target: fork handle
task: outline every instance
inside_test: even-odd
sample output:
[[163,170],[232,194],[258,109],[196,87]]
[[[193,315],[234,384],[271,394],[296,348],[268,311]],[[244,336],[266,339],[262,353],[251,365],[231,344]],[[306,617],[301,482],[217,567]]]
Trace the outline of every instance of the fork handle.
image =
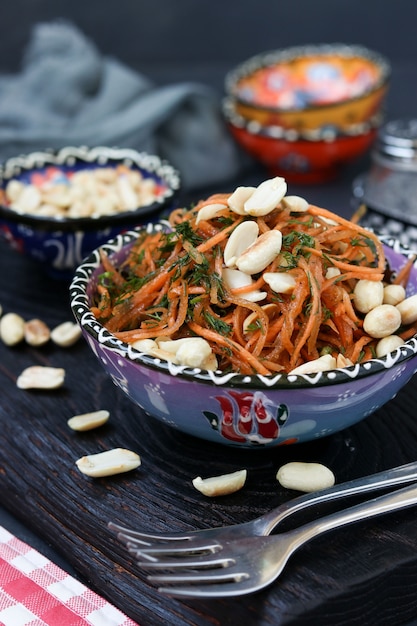
[[353,506],[308,523],[288,533],[292,537],[293,543],[293,547],[298,547],[314,537],[329,531],[349,524],[378,516],[390,512],[406,508],[417,504],[417,485],[412,485],[390,493]]
[[345,497],[378,490],[385,488],[406,484],[417,480],[417,461],[364,477],[346,482],[318,492],[305,494],[289,501],[266,513],[256,520],[258,534],[263,535],[268,535],[281,522],[286,518],[295,513],[304,510],[321,503],[339,499]]

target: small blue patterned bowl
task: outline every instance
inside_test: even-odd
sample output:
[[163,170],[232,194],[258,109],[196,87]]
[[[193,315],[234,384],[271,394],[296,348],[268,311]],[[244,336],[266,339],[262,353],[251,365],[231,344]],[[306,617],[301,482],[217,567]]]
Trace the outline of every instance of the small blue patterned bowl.
[[[417,370],[417,340],[415,336],[386,357],[373,359],[363,364],[309,375],[295,375],[277,374],[272,376],[225,374],[180,366],[146,355],[117,339],[102,326],[92,314],[89,308],[102,268],[98,249],[77,268],[70,289],[72,311],[90,347],[115,384],[121,388],[133,402],[140,406],[145,413],[181,431],[208,441],[245,448],[270,447],[314,440],[342,430],[362,420],[393,398]],[[128,250],[141,231],[137,230],[120,235],[102,247],[117,263],[125,258]],[[402,266],[409,251],[400,246],[398,241],[381,237],[389,266],[394,272]],[[407,295],[417,294],[417,268],[413,268],[408,285]],[[147,228],[159,228],[155,224]]]
[[[16,250],[27,255],[40,264],[51,277],[71,280],[75,269],[90,252],[121,232],[160,218],[162,211],[172,209],[180,188],[180,175],[169,163],[160,160],[158,156],[138,152],[134,150],[103,147],[66,147],[56,152],[37,152],[9,159],[0,166],[0,235]],[[17,181],[26,187],[30,185],[39,188],[48,184],[69,185],[75,173],[95,171],[99,168],[117,168],[123,165],[130,170],[140,173],[144,180],[154,181],[156,191],[151,201],[147,201],[136,208],[98,217],[47,216],[10,208],[11,201],[7,199],[6,190],[10,181]]]

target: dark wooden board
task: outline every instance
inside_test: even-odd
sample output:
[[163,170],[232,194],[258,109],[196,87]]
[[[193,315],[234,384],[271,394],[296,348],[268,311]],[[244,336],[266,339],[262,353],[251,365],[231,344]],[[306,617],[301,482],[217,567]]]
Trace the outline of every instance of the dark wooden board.
[[[312,624],[403,624],[417,616],[417,511],[412,509],[340,530],[314,540],[293,556],[279,581],[261,593],[236,599],[205,601],[177,601],[158,593],[106,527],[109,520],[146,529],[171,530],[199,528],[248,520],[297,495],[281,488],[274,477],[280,465],[290,460],[320,461],[332,468],[339,482],[414,460],[417,452],[417,392],[414,378],[394,400],[363,422],[339,434],[307,444],[267,450],[245,451],[205,443],[184,435],[144,416],[108,378],[83,340],[69,350],[50,345],[37,349],[22,345],[12,349],[0,344],[0,498],[2,505],[61,553],[85,582],[143,626],[223,626],[241,623],[249,625]],[[26,319],[39,316],[52,326],[71,318],[67,285],[46,279],[33,265],[0,242],[0,302],[5,312],[16,311]],[[142,467],[131,473],[97,481],[79,474],[74,461],[82,455],[116,446],[127,447],[142,455]],[[247,467],[249,472],[246,488],[232,496],[208,500],[194,489],[191,482],[196,475],[211,475]],[[18,390],[14,382],[23,368],[33,364],[58,366],[66,368],[65,388],[52,392]],[[104,428],[88,433],[72,433],[65,422],[71,415],[103,408],[110,410],[111,420]],[[336,508],[322,507],[320,513]]]

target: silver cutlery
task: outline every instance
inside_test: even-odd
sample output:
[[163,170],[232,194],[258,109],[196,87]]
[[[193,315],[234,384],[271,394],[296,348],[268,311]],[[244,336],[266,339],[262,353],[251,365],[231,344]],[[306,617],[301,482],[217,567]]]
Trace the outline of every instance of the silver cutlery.
[[[291,555],[304,544],[315,537],[334,529],[390,512],[413,506],[417,503],[417,486],[413,485],[367,501],[308,523],[291,531],[272,536],[260,537],[243,537],[218,541],[208,541],[205,547],[200,544],[199,552],[186,557],[174,558],[168,557],[164,560],[144,561],[138,563],[141,567],[156,573],[148,576],[148,580],[160,586],[158,591],[177,597],[200,598],[236,596],[255,592],[272,583],[281,573]],[[159,573],[160,570],[172,570],[172,573]]]
[[259,517],[247,522],[221,527],[185,532],[163,533],[159,534],[139,531],[111,522],[107,526],[116,533],[119,540],[124,543],[129,551],[133,556],[142,560],[156,561],[160,556],[164,557],[170,554],[178,556],[182,554],[187,555],[191,552],[199,550],[211,542],[215,544],[255,536],[267,536],[285,519],[298,512],[308,509],[321,503],[334,501],[346,497],[370,492],[417,481],[417,461],[408,464],[349,481],[318,492],[305,494],[288,501]]

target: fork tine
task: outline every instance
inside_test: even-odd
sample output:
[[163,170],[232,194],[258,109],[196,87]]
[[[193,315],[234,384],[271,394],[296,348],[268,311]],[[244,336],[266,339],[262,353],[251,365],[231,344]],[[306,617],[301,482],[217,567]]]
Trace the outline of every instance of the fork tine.
[[234,572],[225,572],[222,570],[211,570],[205,573],[198,571],[191,571],[183,573],[164,574],[148,575],[148,581],[158,584],[163,583],[174,584],[190,583],[201,584],[206,584],[210,586],[210,588],[217,583],[233,583],[233,586],[250,578],[249,574],[243,571],[238,570]]
[[222,548],[218,542],[205,542],[201,541],[197,544],[187,545],[164,545],[148,547],[141,547],[131,546],[128,552],[138,559],[151,557],[151,559],[157,558],[161,556],[171,556],[186,557],[192,554],[214,554]]
[[192,557],[188,558],[182,558],[179,560],[159,560],[143,562],[139,563],[141,567],[154,570],[159,569],[170,569],[174,570],[190,568],[195,569],[203,569],[208,567],[213,568],[223,568],[235,565],[235,561],[233,558],[223,557],[209,558],[204,559],[200,557]]
[[119,533],[118,532],[117,537],[128,549],[133,548],[140,546],[144,546],[144,547],[153,545],[150,541],[146,541],[142,539],[140,539],[134,538],[132,541],[132,537],[123,533]]
[[117,533],[120,540],[124,542],[130,541],[134,542],[135,541],[149,543],[149,540],[158,541],[168,541],[191,540],[193,536],[185,532],[156,534],[154,533],[142,532],[136,531],[126,527],[124,527],[113,522],[108,522],[108,528]]
[[243,593],[252,593],[258,589],[249,586],[247,580],[243,580],[239,582],[232,581],[224,581],[220,583],[215,583],[208,585],[189,585],[162,587],[158,587],[159,592],[173,597],[182,598],[217,598],[239,596]]

